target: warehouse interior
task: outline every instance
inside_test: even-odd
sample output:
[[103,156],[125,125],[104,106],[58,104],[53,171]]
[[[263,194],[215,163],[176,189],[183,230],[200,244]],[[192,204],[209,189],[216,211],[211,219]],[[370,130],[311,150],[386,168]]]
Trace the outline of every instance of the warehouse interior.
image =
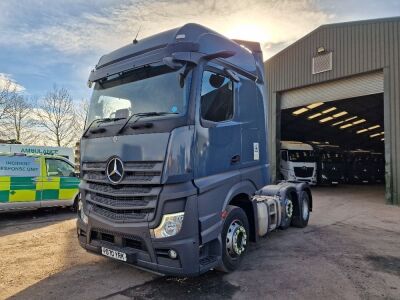
[[[313,103],[281,110],[281,116],[280,139],[290,141],[299,141],[307,143],[311,143],[316,142],[324,144],[338,145],[345,154],[349,151],[354,150],[366,150],[381,156],[382,164],[382,168],[384,171],[384,106],[383,93],[374,94],[326,102],[315,102]],[[382,175],[382,179],[368,183],[384,184],[384,178]],[[365,164],[369,164],[368,160]]]

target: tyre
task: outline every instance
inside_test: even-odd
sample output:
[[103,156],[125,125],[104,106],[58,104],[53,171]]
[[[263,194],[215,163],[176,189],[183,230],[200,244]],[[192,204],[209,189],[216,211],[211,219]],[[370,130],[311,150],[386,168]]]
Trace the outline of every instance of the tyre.
[[78,204],[80,200],[80,194],[78,194],[75,199],[73,205],[71,207],[71,211],[73,212],[77,212],[78,210]]
[[292,220],[292,226],[300,228],[305,228],[308,224],[310,213],[310,201],[308,193],[306,191],[302,191],[300,194],[299,199],[299,207],[298,215],[294,216]]
[[282,202],[282,204],[281,223],[279,228],[284,230],[290,227],[292,220],[294,208],[293,197],[290,193],[288,194],[287,194],[285,198]]
[[250,234],[249,229],[249,225],[247,217],[245,213],[241,208],[234,206],[227,206],[227,212],[228,214],[224,222],[222,233],[222,264],[216,269],[223,272],[230,272],[236,270],[239,266],[248,248]]

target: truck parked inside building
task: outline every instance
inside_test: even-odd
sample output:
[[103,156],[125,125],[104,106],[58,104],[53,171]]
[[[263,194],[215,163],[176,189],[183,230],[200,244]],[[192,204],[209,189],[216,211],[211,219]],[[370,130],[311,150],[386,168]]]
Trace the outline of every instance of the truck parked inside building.
[[374,180],[372,179],[374,174],[372,158],[371,151],[358,149],[359,150],[353,150],[345,152],[346,158],[346,179],[347,183],[360,184],[365,184],[370,183]]
[[317,184],[320,185],[336,185],[344,182],[345,178],[345,162],[343,152],[339,146],[335,145],[319,143],[313,143],[313,148],[314,148],[317,166]]
[[280,171],[282,179],[289,181],[305,182],[314,186],[317,182],[317,171],[316,160],[314,150],[312,146],[308,144],[300,142],[294,141],[281,141],[280,154]]
[[89,77],[89,86],[94,85],[86,130],[81,140],[81,202],[78,213],[77,232],[81,246],[89,251],[159,273],[175,275],[198,275],[214,268],[230,272],[238,267],[248,248],[249,243],[277,228],[287,229],[290,225],[301,227],[307,226],[312,205],[311,191],[305,183],[282,183],[272,186],[269,174],[266,92],[262,54],[259,43],[231,40],[205,27],[193,23],[164,32],[133,43],[103,56]]

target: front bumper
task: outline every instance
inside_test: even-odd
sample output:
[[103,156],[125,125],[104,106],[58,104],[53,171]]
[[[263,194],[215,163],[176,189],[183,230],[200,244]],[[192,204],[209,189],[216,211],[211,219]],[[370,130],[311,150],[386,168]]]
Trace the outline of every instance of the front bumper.
[[[78,217],[77,224],[77,233],[79,242],[82,247],[88,251],[102,256],[102,247],[126,253],[127,259],[126,263],[161,274],[179,276],[196,276],[214,267],[217,261],[205,264],[202,264],[202,257],[198,239],[199,235],[199,228],[197,214],[197,196],[192,196],[187,198],[185,209],[185,216],[181,231],[175,236],[166,238],[156,239],[151,236],[149,227],[152,224],[148,222],[134,223],[114,223],[95,214],[89,214],[87,225]],[[178,255],[176,259],[169,258],[168,250],[175,250]]]

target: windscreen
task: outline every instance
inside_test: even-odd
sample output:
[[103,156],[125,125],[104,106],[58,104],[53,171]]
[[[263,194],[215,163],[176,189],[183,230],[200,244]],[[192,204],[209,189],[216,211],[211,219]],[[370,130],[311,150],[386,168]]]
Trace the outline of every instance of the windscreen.
[[288,153],[289,157],[289,161],[296,162],[315,162],[314,151],[308,150],[289,150]]
[[332,163],[339,163],[343,162],[343,154],[338,152],[331,151],[321,152],[321,160],[325,162]]
[[102,82],[96,82],[91,99],[86,127],[95,119],[114,118],[127,118],[133,114],[139,113],[156,112],[171,112],[172,116],[185,114],[187,109],[187,99],[190,75],[186,79],[182,85],[181,70],[172,70],[168,67],[164,65],[153,65],[144,67],[132,72],[112,78]]

